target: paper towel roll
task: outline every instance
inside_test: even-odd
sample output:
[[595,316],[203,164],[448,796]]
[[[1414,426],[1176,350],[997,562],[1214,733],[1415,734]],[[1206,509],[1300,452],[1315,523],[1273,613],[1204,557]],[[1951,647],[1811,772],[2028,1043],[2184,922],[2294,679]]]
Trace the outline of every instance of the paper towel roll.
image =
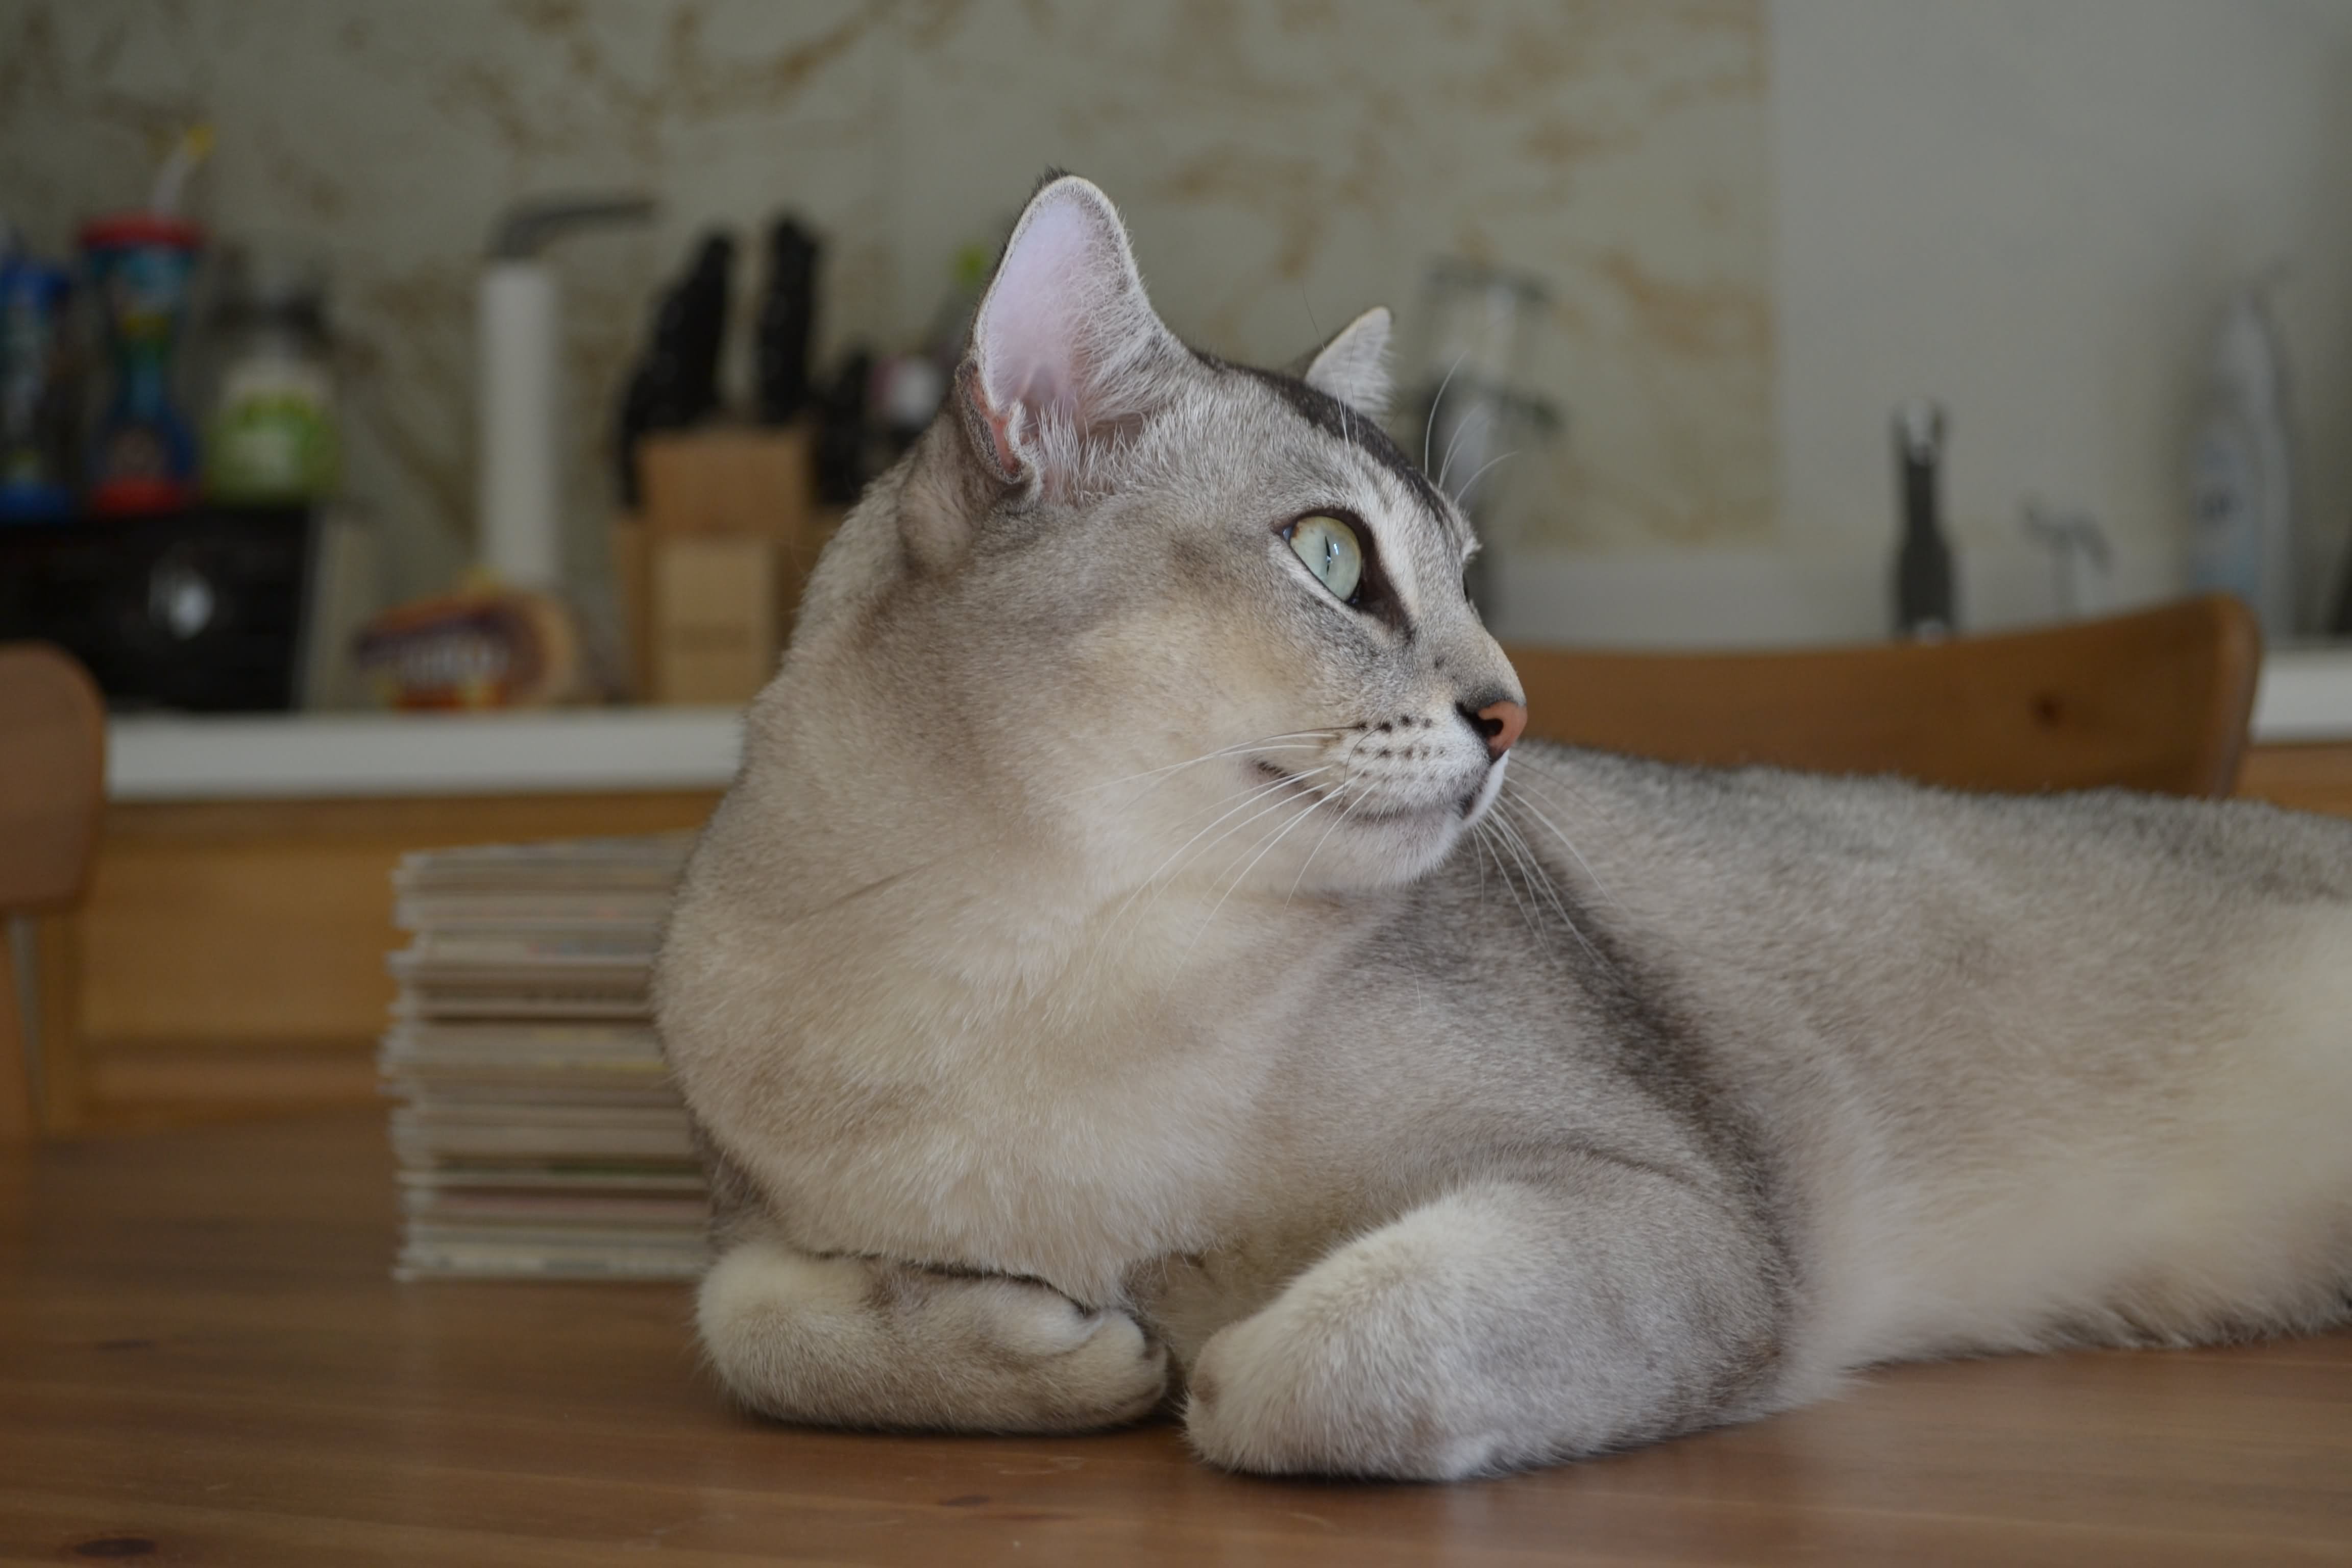
[[557,280],[550,268],[532,259],[496,259],[486,264],[478,286],[478,529],[482,562],[508,586],[544,591],[557,586],[562,566],[561,313]]

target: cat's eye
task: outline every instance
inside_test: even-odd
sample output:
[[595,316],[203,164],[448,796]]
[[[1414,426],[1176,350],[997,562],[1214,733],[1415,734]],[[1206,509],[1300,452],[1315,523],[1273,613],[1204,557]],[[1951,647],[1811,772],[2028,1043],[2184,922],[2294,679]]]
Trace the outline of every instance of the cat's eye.
[[1313,514],[1300,519],[1284,531],[1293,550],[1323,584],[1340,601],[1353,603],[1363,574],[1363,548],[1355,531],[1348,522],[1328,514]]

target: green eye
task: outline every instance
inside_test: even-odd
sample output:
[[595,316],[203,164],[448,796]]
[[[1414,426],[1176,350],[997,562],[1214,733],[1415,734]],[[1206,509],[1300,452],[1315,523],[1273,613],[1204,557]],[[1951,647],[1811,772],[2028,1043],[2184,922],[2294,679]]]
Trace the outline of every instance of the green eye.
[[1362,547],[1353,528],[1336,517],[1316,513],[1298,521],[1285,533],[1293,550],[1330,592],[1344,602],[1352,602],[1363,571]]

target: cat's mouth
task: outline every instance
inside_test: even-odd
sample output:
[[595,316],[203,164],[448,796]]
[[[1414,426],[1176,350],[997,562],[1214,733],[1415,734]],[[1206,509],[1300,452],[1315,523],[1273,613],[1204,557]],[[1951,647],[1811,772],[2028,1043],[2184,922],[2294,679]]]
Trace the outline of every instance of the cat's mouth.
[[[1360,801],[1345,809],[1344,819],[1351,825],[1376,826],[1433,821],[1454,816],[1467,820],[1476,814],[1486,794],[1486,780],[1454,799],[1444,799],[1422,805],[1405,805],[1367,811]],[[1339,804],[1339,793],[1319,787],[1264,759],[1255,759],[1252,765],[1265,778],[1282,786],[1281,794],[1308,801],[1318,806]]]

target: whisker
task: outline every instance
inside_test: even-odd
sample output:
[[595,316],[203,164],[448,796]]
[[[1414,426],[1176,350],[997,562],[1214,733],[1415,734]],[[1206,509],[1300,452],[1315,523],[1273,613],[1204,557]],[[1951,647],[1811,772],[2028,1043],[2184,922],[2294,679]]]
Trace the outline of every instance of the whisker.
[[[1151,907],[1165,886],[1164,879],[1193,847],[1229,818],[1280,792],[1286,779],[1271,781],[1250,789],[1214,819],[1196,832],[1128,892],[1110,914],[1099,922],[1087,974],[1087,981],[1098,970],[1121,923],[1132,912],[1138,919]],[[1223,833],[1200,849],[1202,855],[1267,813],[1262,809]],[[1205,809],[1213,809],[1233,799],[1230,795]],[[1313,770],[1318,773],[1328,769]]]
[[[1132,796],[1118,803],[1121,809],[1132,810],[1139,806],[1160,789],[1172,781],[1178,774],[1171,770]],[[1325,742],[1301,742],[1295,745],[1274,745],[1251,748],[1247,751],[1228,753],[1232,756],[1246,756],[1257,752],[1296,749],[1308,751],[1311,754],[1325,750]],[[1180,826],[1200,813],[1194,811],[1172,826]],[[1220,760],[1213,758],[1199,759],[1208,761]],[[1278,784],[1280,779],[1267,782]]]
[[[1207,852],[1249,826],[1271,815],[1284,804],[1287,804],[1286,800],[1279,798],[1230,828],[1200,850],[1200,856],[1205,856]],[[1289,780],[1277,782],[1293,782],[1311,775],[1299,774]],[[1329,770],[1315,770],[1320,773]]]
[[1466,347],[1457,354],[1433,399],[1425,417],[1423,458],[1421,467],[1425,475],[1429,467],[1429,450],[1433,430],[1433,422],[1451,381],[1469,351]]
[[1577,925],[1536,853],[1514,823],[1507,816],[1497,814],[1497,826],[1507,837],[1505,841],[1513,846],[1515,857],[1520,858],[1531,880],[1530,896],[1539,890],[1548,899],[1561,922],[1577,939],[1592,959],[1607,967],[1606,961]]
[[1466,508],[1469,494],[1480,479],[1488,471],[1503,461],[1519,454],[1515,450],[1497,455],[1482,466],[1453,498],[1457,506]]
[[[1300,774],[1269,782],[1247,791],[1240,801],[1197,832],[1166,859],[1138,885],[1138,891],[1153,884],[1201,838],[1234,815],[1261,802],[1268,795],[1278,794],[1286,783],[1313,775]],[[1238,825],[1236,828],[1256,819],[1254,816]],[[1326,773],[1328,769],[1318,769],[1316,773]],[[1228,836],[1235,829],[1228,829]]]
[[1306,860],[1302,863],[1299,872],[1285,900],[1286,907],[1303,883],[1304,878],[1319,850],[1348,819],[1366,797],[1360,795],[1354,800],[1349,802],[1314,846]]
[[1585,814],[1588,827],[1602,828],[1619,844],[1625,842],[1622,830],[1607,821],[1604,813],[1593,807],[1590,802],[1580,797],[1569,778],[1554,770],[1536,763],[1531,753],[1514,752],[1507,784],[1522,787],[1522,793],[1532,791],[1562,810],[1573,810]]
[[1216,759],[1262,750],[1315,750],[1345,732],[1336,728],[1289,732],[1223,747],[1181,762],[1076,788],[1046,797],[1048,804],[1135,781],[1174,772]]
[[[1107,935],[1140,899],[1149,892],[1150,896],[1135,912],[1139,915],[1149,909],[1163,890],[1177,861],[1200,839],[1234,814],[1262,802],[1268,794],[1277,792],[1286,781],[1276,781],[1250,793],[1247,798],[1198,832],[1135,888],[1103,923]],[[1234,835],[1277,809],[1286,802],[1278,799],[1271,805],[1265,806],[1229,828],[1198,850],[1193,858],[1203,856]],[[1299,779],[1315,776],[1311,773],[1293,776]]]
[[1572,840],[1543,813],[1516,779],[1507,778],[1502,795],[1507,795],[1511,804],[1529,813],[1538,823],[1554,836],[1575,861],[1591,885],[1622,911],[1623,904],[1592,869]]
[[1306,810],[1273,834],[1250,859],[1228,882],[1224,889],[1186,946],[1184,955],[1188,957],[1214,921],[1217,915],[1257,864],[1294,829],[1310,817],[1327,803],[1318,795],[1308,802]]
[[[1235,795],[1229,794],[1185,814],[1169,825],[1171,831],[1177,830],[1235,800]],[[1246,787],[1244,794],[1249,796],[1261,796],[1279,790],[1284,784],[1293,779],[1307,776],[1304,773],[1286,773],[1278,777],[1265,780]],[[1129,809],[1139,804],[1143,796],[1139,796],[1134,801],[1125,803]],[[1327,771],[1328,766],[1310,771],[1318,773]]]
[[1445,488],[1445,475],[1449,471],[1452,458],[1462,437],[1476,420],[1486,416],[1487,411],[1483,407],[1473,410],[1455,429],[1449,440],[1449,446],[1441,465],[1435,483],[1438,489],[1443,492]]
[[[1507,891],[1510,892],[1515,904],[1519,910],[1530,933],[1539,943],[1543,939],[1541,930],[1526,902],[1521,898],[1516,883],[1513,879],[1510,866],[1505,862],[1501,851],[1503,843],[1497,832],[1490,847],[1494,850],[1497,869]],[[1494,819],[1490,817],[1484,826],[1490,826]]]

